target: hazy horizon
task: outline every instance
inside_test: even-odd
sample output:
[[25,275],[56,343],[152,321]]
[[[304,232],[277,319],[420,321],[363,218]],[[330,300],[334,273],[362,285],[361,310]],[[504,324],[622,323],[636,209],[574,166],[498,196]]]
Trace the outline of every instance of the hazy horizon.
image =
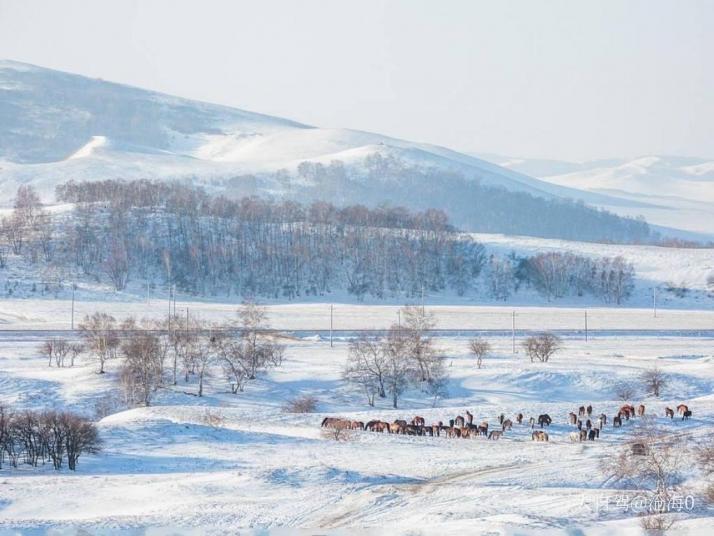
[[714,5],[703,2],[603,2],[589,6],[558,2],[535,6],[524,1],[495,5],[473,2],[426,3],[369,1],[352,4],[317,1],[296,3],[269,1],[258,5],[242,2],[107,2],[97,3],[0,0],[0,57],[181,96],[287,118],[315,126],[352,128],[441,145],[469,153],[576,161],[657,154],[714,158],[714,72],[707,66],[714,39],[706,30],[714,12]]

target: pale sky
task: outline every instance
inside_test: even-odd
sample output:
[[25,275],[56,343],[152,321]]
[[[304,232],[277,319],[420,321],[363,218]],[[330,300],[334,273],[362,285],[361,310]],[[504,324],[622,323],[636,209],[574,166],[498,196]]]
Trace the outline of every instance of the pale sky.
[[183,96],[289,118],[317,126],[362,129],[471,152],[568,159],[660,154],[714,157],[714,1],[626,1],[514,1],[320,0],[66,1],[0,0],[0,58],[17,60]]

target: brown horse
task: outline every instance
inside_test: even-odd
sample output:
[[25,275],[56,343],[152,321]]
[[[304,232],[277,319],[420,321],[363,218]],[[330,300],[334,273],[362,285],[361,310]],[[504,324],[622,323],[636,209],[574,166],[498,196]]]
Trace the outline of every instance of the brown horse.
[[503,432],[498,430],[493,430],[489,433],[488,438],[490,440],[498,440],[503,434]]
[[677,406],[677,412],[681,415],[685,414],[683,413],[689,410],[688,406],[684,404],[681,404]]
[[363,422],[361,421],[351,421],[350,428],[353,430],[364,430],[365,426]]
[[692,411],[690,410],[685,410],[682,416],[682,420],[688,420],[692,415]]
[[466,410],[467,423],[470,425],[473,423],[473,414]]
[[511,430],[512,428],[513,423],[512,422],[510,419],[506,419],[502,424],[502,431]]
[[641,417],[642,416],[644,416],[645,412],[645,406],[644,404],[640,404],[637,408],[637,415]]
[[549,441],[549,437],[547,433],[546,432],[541,430],[537,430],[532,433],[532,440],[537,441],[543,442],[547,442]]
[[461,434],[461,428],[457,427],[451,427],[447,429],[447,437],[454,438],[452,437],[459,438],[460,438]]
[[622,419],[620,414],[618,413],[613,419],[613,427],[621,427],[622,425]]
[[585,406],[580,406],[578,412],[578,416],[583,417],[581,416],[585,416],[586,412]]
[[322,420],[321,427],[333,428],[338,429],[350,429],[353,422],[347,419],[331,417],[327,417]]
[[577,423],[578,417],[575,413],[571,412],[569,414],[569,424],[574,425]]
[[666,407],[665,410],[665,416],[671,418],[669,419],[673,419],[674,415],[674,410],[668,407]]
[[415,416],[412,420],[411,424],[415,426],[424,426],[425,424],[425,420],[424,418],[419,416]]
[[462,427],[465,423],[465,421],[464,417],[459,415],[455,418],[454,425],[458,427]]
[[516,421],[519,425],[522,424],[523,419],[524,417],[522,413],[518,413],[516,417]]
[[588,416],[591,416],[593,410],[592,405],[588,405],[586,409],[586,412]]

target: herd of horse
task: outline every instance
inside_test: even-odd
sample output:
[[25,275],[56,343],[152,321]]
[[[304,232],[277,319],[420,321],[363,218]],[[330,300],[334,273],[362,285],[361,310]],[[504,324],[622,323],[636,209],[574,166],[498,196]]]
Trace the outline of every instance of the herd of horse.
[[[479,424],[473,423],[474,417],[467,409],[464,416],[458,415],[446,424],[442,421],[427,425],[424,417],[416,416],[410,420],[398,419],[392,422],[373,420],[366,422],[339,417],[324,417],[320,427],[336,430],[364,430],[372,432],[418,436],[457,438],[473,438],[481,436],[491,440],[497,440],[514,427],[514,421],[502,414],[498,417],[499,427],[489,429],[488,421],[483,421]],[[593,441],[599,437],[608,420],[607,415],[603,413],[594,419],[592,405],[579,407],[577,412],[569,413],[568,420],[569,424],[577,427],[577,431],[569,432],[570,441]],[[531,440],[545,442],[549,441],[549,435],[543,428],[551,425],[553,419],[547,414],[541,414],[536,418],[530,417],[527,422],[532,431]],[[623,420],[628,421],[636,416],[644,417],[646,409],[644,403],[636,407],[626,403],[619,410],[612,420],[613,427],[621,427]],[[676,409],[682,420],[688,420],[692,414],[687,405],[681,403]],[[518,413],[514,418],[516,424],[524,425],[524,414]],[[665,407],[665,416],[673,419],[676,413],[673,409]],[[540,429],[536,430],[536,424]]]

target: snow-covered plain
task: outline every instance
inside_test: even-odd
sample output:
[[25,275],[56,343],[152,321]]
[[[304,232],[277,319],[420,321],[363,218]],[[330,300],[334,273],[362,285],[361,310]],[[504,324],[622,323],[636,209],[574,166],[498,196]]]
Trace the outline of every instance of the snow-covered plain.
[[[288,338],[285,365],[249,384],[243,394],[232,395],[218,372],[211,377],[205,398],[197,398],[195,381],[161,390],[153,407],[126,410],[104,417],[99,423],[104,452],[81,459],[76,474],[47,468],[0,470],[0,534],[80,527],[92,534],[107,534],[132,528],[157,526],[221,534],[240,531],[248,533],[309,534],[356,530],[369,534],[589,534],[640,534],[637,517],[616,508],[601,508],[605,497],[635,494],[602,476],[599,466],[635,428],[632,421],[617,430],[608,425],[598,441],[575,445],[568,440],[567,414],[581,404],[592,403],[595,411],[613,415],[619,405],[611,391],[616,381],[636,378],[640,372],[656,363],[671,380],[661,400],[638,397],[662,425],[698,440],[714,432],[714,342],[711,338],[597,337],[586,344],[581,338],[567,338],[564,350],[548,364],[531,364],[522,353],[512,354],[510,338],[492,338],[494,353],[478,371],[468,354],[466,338],[438,339],[438,347],[448,357],[449,395],[434,406],[412,390],[395,411],[383,400],[370,410],[360,393],[340,380],[347,351],[346,343]],[[107,375],[95,375],[93,363],[85,362],[72,369],[49,368],[36,351],[37,342],[26,335],[0,344],[0,401],[22,408],[66,407],[92,415],[98,399],[117,389],[113,363]],[[517,426],[500,441],[395,436],[353,431],[346,441],[336,441],[320,431],[319,423],[325,415],[340,415],[362,420],[423,416],[429,421],[446,420],[468,409],[493,426],[499,414],[552,415],[549,444],[531,442],[529,425]],[[713,517],[698,495],[704,482],[692,463],[686,472],[685,489],[695,497],[695,506],[678,527],[676,533],[710,534]],[[312,394],[320,400],[319,413],[302,415],[284,413],[284,402],[299,394]],[[663,419],[663,409],[686,401],[695,414],[690,422]]]

